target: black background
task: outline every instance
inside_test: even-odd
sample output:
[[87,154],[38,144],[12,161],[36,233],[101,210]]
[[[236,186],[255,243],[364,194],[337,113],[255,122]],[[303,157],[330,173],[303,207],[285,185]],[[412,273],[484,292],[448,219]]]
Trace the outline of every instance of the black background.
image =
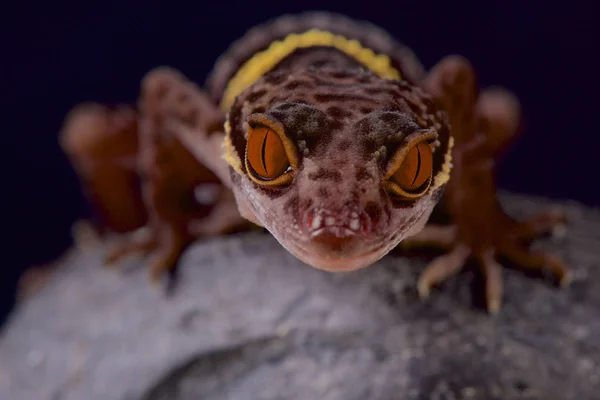
[[324,1],[234,2],[125,0],[121,1],[53,2],[22,2],[2,10],[0,80],[3,122],[2,197],[6,236],[0,288],[3,311],[10,307],[17,277],[24,267],[49,261],[61,254],[70,244],[70,226],[75,219],[85,215],[87,211],[74,174],[57,144],[57,134],[65,113],[78,102],[92,100],[104,102],[135,102],[140,79],[149,69],[159,65],[169,65],[179,69],[195,81],[202,83],[216,58],[251,26],[284,13],[321,9],[335,11],[379,24],[412,48],[428,68],[445,55],[458,52],[472,60],[482,85],[500,84],[516,92],[522,102],[526,131],[502,161],[499,181],[502,188],[520,192],[581,201],[590,205],[600,206],[598,191],[598,114],[597,53],[599,33],[591,2],[575,1],[564,2],[499,0],[475,2],[429,1],[350,1],[337,3]]

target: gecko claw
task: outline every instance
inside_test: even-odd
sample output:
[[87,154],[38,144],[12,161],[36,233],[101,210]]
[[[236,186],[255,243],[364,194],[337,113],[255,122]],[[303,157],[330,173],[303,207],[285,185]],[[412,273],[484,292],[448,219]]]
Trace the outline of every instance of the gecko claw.
[[572,275],[570,271],[565,271],[564,275],[562,277],[559,281],[559,286],[562,288],[568,287],[571,284],[572,280]]
[[161,276],[155,273],[152,273],[148,275],[148,280],[150,284],[153,288],[158,288],[161,282]]
[[421,279],[419,279],[419,281],[417,285],[418,294],[420,299],[424,300],[428,298],[430,293],[430,287],[428,283]]
[[567,233],[567,229],[566,224],[558,224],[552,228],[552,237],[558,238],[561,239],[565,237]]
[[490,315],[496,315],[499,311],[501,307],[501,303],[499,299],[488,299],[487,306],[487,310]]

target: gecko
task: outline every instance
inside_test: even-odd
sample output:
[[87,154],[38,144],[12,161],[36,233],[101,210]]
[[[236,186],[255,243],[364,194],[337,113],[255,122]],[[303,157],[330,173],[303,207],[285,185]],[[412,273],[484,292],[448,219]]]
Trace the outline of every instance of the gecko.
[[[333,272],[352,271],[372,265],[395,248],[434,247],[445,251],[426,266],[416,284],[419,295],[427,298],[431,289],[458,272],[470,260],[482,268],[487,310],[493,313],[500,309],[503,295],[501,256],[528,270],[549,271],[561,286],[570,283],[569,268],[560,257],[530,248],[533,241],[567,224],[563,210],[548,210],[520,221],[505,213],[496,194],[496,164],[499,157],[520,131],[520,104],[513,94],[498,87],[480,88],[472,65],[464,57],[449,54],[427,71],[411,49],[374,24],[329,12],[309,12],[281,16],[252,28],[218,58],[203,88],[172,67],[157,67],[143,76],[138,103],[134,106],[78,105],[67,117],[61,133],[61,145],[72,162],[100,222],[108,231],[129,232],[144,225],[150,227],[150,237],[124,239],[106,258],[110,264],[132,252],[154,252],[150,275],[155,282],[166,272],[173,272],[185,248],[197,239],[256,226],[263,227],[291,254],[310,267]],[[201,203],[195,193],[207,184],[217,188],[212,201]],[[428,221],[434,210],[443,209],[450,223],[441,226]]]

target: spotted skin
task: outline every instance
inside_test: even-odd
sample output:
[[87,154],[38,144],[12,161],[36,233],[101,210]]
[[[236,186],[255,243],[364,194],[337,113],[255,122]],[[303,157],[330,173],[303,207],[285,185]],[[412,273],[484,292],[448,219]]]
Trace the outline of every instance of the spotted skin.
[[[140,125],[141,160],[155,154],[157,143],[172,140],[182,144],[203,168],[207,168],[232,192],[238,213],[229,213],[231,223],[238,216],[264,227],[291,253],[312,267],[332,271],[347,271],[370,266],[396,246],[441,245],[450,252],[427,266],[418,283],[419,294],[426,296],[431,287],[457,271],[470,257],[479,262],[486,274],[487,303],[489,311],[497,311],[502,297],[502,282],[496,257],[508,254],[529,268],[549,268],[563,283],[569,280],[565,264],[550,255],[531,252],[525,244],[564,221],[562,213],[547,213],[519,223],[504,214],[495,196],[494,159],[516,131],[518,117],[515,99],[505,92],[480,91],[469,63],[460,57],[446,57],[427,73],[411,50],[376,26],[334,14],[319,12],[285,16],[255,27],[233,44],[217,61],[203,91],[174,69],[161,67],[149,72],[142,82]],[[249,133],[257,123],[266,124],[281,138],[290,165],[281,184],[271,185],[252,176],[246,158]],[[418,141],[427,143],[434,156],[429,184],[420,194],[398,194],[390,183],[398,161]],[[178,205],[166,201],[161,205],[146,203],[150,217],[169,222],[175,214],[181,223],[181,213],[166,211]],[[441,198],[451,218],[448,227],[424,226]],[[163,199],[170,198],[163,180],[149,179],[148,191]],[[150,160],[146,169],[161,177],[163,170],[170,170],[172,179],[178,180],[177,170]],[[163,270],[172,270],[183,247],[172,250]]]

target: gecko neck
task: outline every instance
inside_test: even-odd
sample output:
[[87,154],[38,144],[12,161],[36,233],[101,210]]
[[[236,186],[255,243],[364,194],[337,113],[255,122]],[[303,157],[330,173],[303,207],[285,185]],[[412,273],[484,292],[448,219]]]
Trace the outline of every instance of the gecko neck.
[[[421,82],[425,75],[424,68],[410,48],[398,41],[383,29],[367,21],[356,20],[340,14],[320,11],[309,11],[300,14],[284,15],[265,22],[252,28],[232,44],[217,60],[205,83],[206,89],[215,103],[220,104],[223,111],[228,111],[223,105],[225,95],[230,98],[226,101],[231,105],[231,98],[240,94],[239,87],[235,94],[230,93],[231,83],[241,71],[252,72],[244,78],[246,83],[241,87],[246,87],[261,76],[267,74],[270,70],[289,56],[302,48],[328,47],[337,49],[350,56],[362,65],[371,62],[364,68],[386,78],[405,80],[410,83]],[[248,62],[252,63],[251,68],[246,69]],[[267,64],[263,57],[267,55]]]
[[361,67],[374,73],[380,77],[400,81],[403,77],[399,70],[393,66],[390,57],[384,53],[377,53],[369,47],[365,47],[357,39],[349,39],[341,35],[337,35],[325,30],[311,29],[299,34],[293,33],[280,40],[272,42],[267,49],[259,52],[242,64],[232,77],[227,84],[220,103],[220,108],[224,111],[229,110],[236,98],[261,77],[277,69],[281,70],[283,68],[300,69],[316,65],[345,65],[351,68]]
[[346,69],[364,69],[364,67],[356,60],[334,48],[324,47],[312,47],[298,50],[283,60],[268,73],[274,72],[277,73],[283,72],[288,73],[293,73],[301,70],[313,68],[331,68],[343,70]]

